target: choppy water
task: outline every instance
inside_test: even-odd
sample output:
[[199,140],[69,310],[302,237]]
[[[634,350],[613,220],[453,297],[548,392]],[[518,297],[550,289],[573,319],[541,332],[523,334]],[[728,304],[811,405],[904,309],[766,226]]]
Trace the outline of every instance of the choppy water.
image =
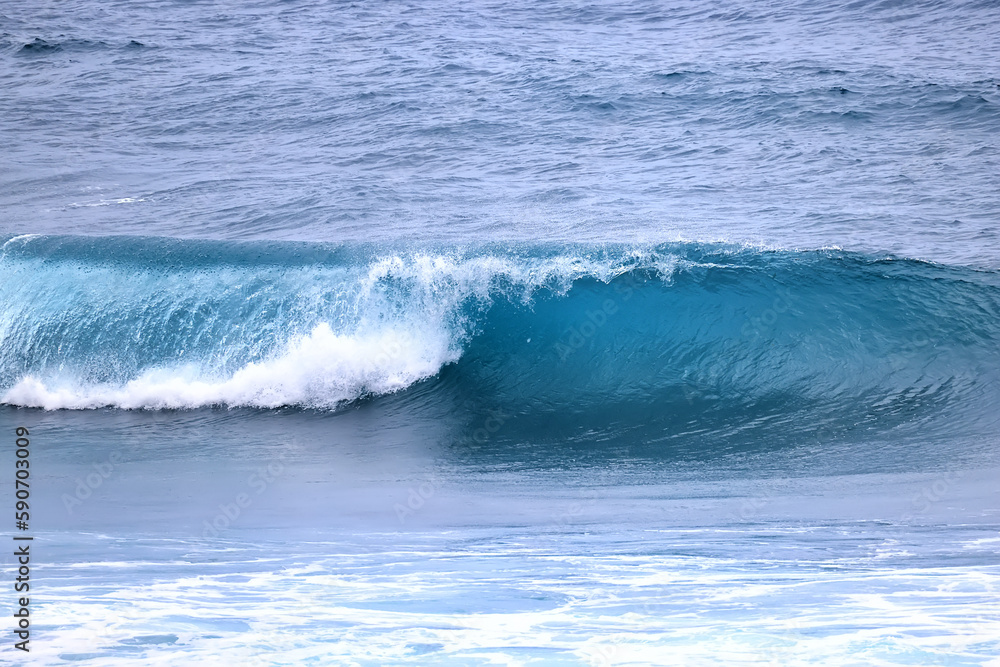
[[0,125],[6,157],[0,184],[4,220],[18,231],[308,240],[439,238],[462,243],[471,237],[607,241],[635,237],[745,240],[808,247],[830,245],[996,265],[998,197],[997,127],[1000,122],[996,3],[733,3],[465,4],[458,8],[399,3],[258,3],[235,8],[182,3],[64,3],[48,6],[17,2],[5,5],[0,33],[4,56]]
[[741,664],[993,664],[1000,653],[1000,494],[996,404],[1000,403],[1000,41],[996,3],[546,4],[263,3],[247,5],[13,2],[0,9],[0,409],[5,433],[20,424],[31,429],[36,573],[32,661],[42,664]]

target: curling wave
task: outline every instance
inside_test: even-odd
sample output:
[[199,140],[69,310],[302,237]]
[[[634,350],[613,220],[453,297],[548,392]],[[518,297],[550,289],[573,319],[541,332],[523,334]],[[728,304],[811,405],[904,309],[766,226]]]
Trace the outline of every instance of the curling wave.
[[721,244],[677,243],[643,247],[497,246],[424,250],[278,243],[235,243],[125,238],[23,237],[7,239],[1,255],[0,394],[6,404],[47,408],[192,408],[209,405],[335,409],[358,399],[396,393],[426,381],[430,388],[544,420],[573,413],[595,425],[652,423],[678,431],[709,425],[720,432],[763,422],[785,429],[851,413],[856,420],[924,420],[952,405],[985,405],[996,399],[1000,352],[1000,277],[994,272],[831,250],[790,251]]

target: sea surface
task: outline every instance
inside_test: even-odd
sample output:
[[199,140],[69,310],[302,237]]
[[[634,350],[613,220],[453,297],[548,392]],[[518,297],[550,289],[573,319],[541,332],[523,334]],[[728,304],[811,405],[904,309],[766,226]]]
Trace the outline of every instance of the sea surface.
[[30,654],[14,649],[16,556],[4,547],[0,663],[52,665],[1000,665],[1000,34],[997,2],[468,2],[12,2],[0,5],[0,452],[0,507],[14,508],[15,427],[30,431],[31,529],[4,525],[4,535],[32,535]]

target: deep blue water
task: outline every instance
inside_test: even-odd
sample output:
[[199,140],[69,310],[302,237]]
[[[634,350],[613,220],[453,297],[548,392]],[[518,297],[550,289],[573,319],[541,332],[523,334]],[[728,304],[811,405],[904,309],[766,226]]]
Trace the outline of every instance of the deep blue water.
[[463,4],[269,2],[243,5],[12,2],[0,11],[0,428],[32,431],[33,664],[796,664],[993,664],[1000,652],[1000,412],[1000,6],[990,2]]

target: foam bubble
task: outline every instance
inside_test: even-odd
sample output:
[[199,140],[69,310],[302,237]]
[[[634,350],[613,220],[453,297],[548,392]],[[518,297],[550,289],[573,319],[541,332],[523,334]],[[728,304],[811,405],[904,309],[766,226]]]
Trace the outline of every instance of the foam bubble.
[[129,409],[179,409],[218,405],[272,408],[290,405],[327,408],[370,394],[385,394],[400,390],[435,374],[446,364],[457,360],[461,353],[444,333],[389,330],[366,335],[338,335],[326,324],[319,324],[307,335],[295,339],[279,354],[265,361],[247,364],[225,379],[200,377],[197,367],[189,366],[151,370],[121,386],[46,383],[34,376],[25,376],[3,396],[3,403],[48,409],[89,409],[107,406]]

